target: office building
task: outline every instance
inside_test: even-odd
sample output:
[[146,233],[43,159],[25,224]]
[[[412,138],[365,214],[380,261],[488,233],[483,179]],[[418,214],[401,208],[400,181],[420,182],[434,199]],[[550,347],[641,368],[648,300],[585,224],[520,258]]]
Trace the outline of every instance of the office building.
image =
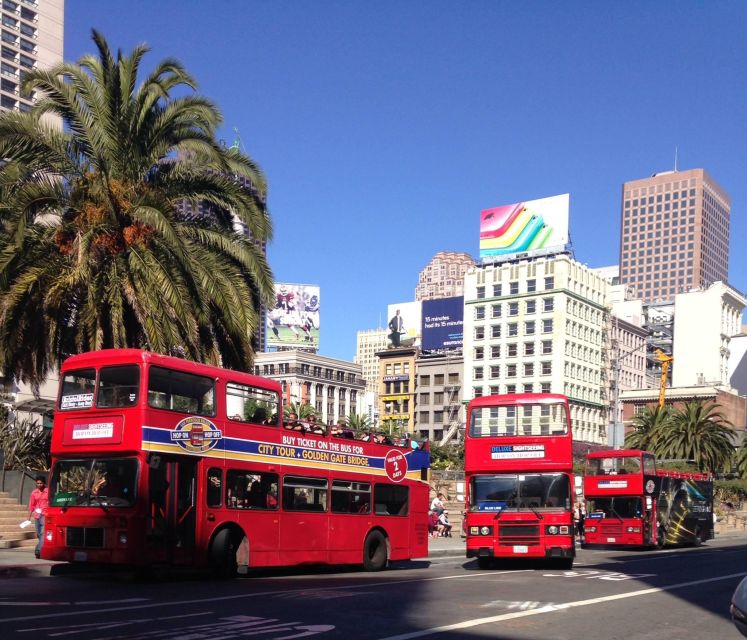
[[416,362],[416,385],[414,389],[416,396],[415,437],[420,440],[427,439],[442,445],[454,441],[460,441],[463,436],[463,430],[465,409],[461,402],[462,394],[463,357],[462,351],[432,356],[421,353]]
[[574,438],[588,442],[607,443],[608,393],[608,281],[588,268],[562,253],[561,255],[478,266],[465,274],[464,351],[463,401],[468,401],[474,397],[492,394],[531,392],[561,393],[569,397]]
[[415,382],[416,360],[420,351],[416,347],[401,347],[387,349],[378,353],[380,361],[380,371],[378,397],[379,407],[379,424],[381,429],[388,433],[397,434],[413,433],[415,424]]
[[467,270],[475,265],[473,258],[466,253],[448,252],[438,252],[420,273],[418,284],[415,291],[415,301],[454,297],[463,295],[464,274]]
[[694,169],[686,171],[672,171],[656,174],[649,178],[627,182],[623,185],[621,214],[620,282],[632,286],[635,296],[649,302],[672,299],[675,294],[695,288],[705,288],[717,281],[728,282],[730,211],[730,198],[704,169]]
[[357,332],[357,342],[356,355],[354,359],[355,363],[360,365],[362,369],[362,374],[366,384],[366,391],[377,394],[379,386],[379,358],[377,353],[387,348],[389,330],[382,328],[377,329],[363,330]]
[[278,381],[283,389],[283,405],[296,404],[308,404],[314,407],[325,423],[335,422],[340,418],[346,418],[350,415],[359,415],[359,399],[365,389],[360,366],[353,363],[299,350],[284,350],[255,354],[254,374]]
[[64,9],[64,0],[3,0],[0,10],[2,16],[0,62],[0,109],[29,112],[38,97],[33,93],[26,96],[21,90],[21,82],[24,71],[40,68],[47,68],[63,62]]

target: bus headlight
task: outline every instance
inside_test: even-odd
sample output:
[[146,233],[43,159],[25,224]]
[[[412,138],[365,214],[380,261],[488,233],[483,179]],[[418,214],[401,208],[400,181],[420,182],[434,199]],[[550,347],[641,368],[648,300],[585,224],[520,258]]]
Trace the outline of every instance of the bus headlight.
[[480,531],[481,535],[490,535],[491,531],[491,527],[487,526],[484,526],[480,528]]
[[469,529],[470,536],[471,535],[479,535],[479,527],[475,526],[471,526]]
[[559,530],[557,526],[553,525],[547,527],[547,533],[551,535],[557,535]]
[[118,538],[120,544],[122,545],[126,545],[128,541],[128,537],[126,532],[120,532]]
[[586,526],[585,529],[588,532],[595,533],[596,531],[596,527],[594,526]]
[[470,526],[469,531],[469,535],[481,535],[486,536],[492,534],[492,527],[488,526]]
[[570,533],[570,529],[568,525],[561,525],[559,529],[561,535],[567,535]]
[[628,527],[627,528],[627,532],[630,533],[640,533],[641,530],[640,527],[630,526]]

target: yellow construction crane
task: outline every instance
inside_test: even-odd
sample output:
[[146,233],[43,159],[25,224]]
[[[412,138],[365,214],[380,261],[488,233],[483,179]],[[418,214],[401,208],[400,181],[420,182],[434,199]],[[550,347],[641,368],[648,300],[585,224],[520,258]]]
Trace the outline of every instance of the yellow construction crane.
[[666,354],[660,349],[656,349],[656,358],[661,364],[661,374],[659,398],[658,405],[660,409],[664,407],[665,403],[665,399],[666,387],[668,379],[668,373],[673,357]]

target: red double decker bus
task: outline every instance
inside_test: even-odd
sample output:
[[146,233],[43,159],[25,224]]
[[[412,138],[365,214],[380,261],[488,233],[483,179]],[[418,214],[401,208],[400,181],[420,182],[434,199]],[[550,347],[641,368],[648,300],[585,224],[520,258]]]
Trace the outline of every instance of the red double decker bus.
[[638,450],[613,450],[588,453],[584,478],[584,493],[587,504],[584,543],[590,545],[608,545],[638,547],[661,547],[665,545],[699,544],[713,537],[713,480],[709,474],[683,472],[658,469],[654,454]]
[[212,568],[217,575],[234,576],[240,563],[253,567],[308,563],[363,564],[367,570],[382,570],[388,561],[427,556],[428,451],[289,430],[282,422],[281,385],[268,379],[137,350],[126,349],[92,352],[70,357],[63,365],[52,436],[52,468],[49,488],[50,502],[41,557],[52,560],[139,566],[178,565]]
[[563,568],[571,568],[575,557],[575,540],[572,515],[573,499],[572,450],[572,435],[566,396],[551,394],[518,394],[474,398],[469,404],[465,448],[465,473],[467,484],[466,544],[467,556],[477,558],[480,568],[487,568],[495,558],[544,558]]

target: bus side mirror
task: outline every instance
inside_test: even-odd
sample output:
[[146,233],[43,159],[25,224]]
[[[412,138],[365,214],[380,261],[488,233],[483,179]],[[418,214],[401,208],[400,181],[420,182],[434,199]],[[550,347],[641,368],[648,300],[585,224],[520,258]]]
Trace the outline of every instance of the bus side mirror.
[[150,468],[155,470],[159,469],[159,468],[161,464],[161,456],[152,454],[149,458],[149,459],[148,463]]

